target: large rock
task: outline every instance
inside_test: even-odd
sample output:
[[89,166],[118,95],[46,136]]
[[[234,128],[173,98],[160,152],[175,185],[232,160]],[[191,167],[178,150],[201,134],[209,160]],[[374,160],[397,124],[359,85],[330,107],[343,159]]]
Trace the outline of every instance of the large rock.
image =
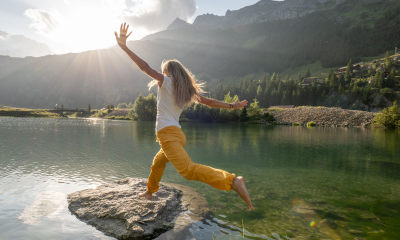
[[341,126],[345,127],[349,126],[362,127],[370,127],[374,120],[374,113],[363,111],[344,109],[339,108],[317,107],[295,107],[297,108],[286,109],[282,109],[282,111],[275,111],[271,112],[278,123],[297,123],[306,124],[309,122],[314,122],[318,125],[323,126]]
[[93,189],[88,189],[72,193],[68,195],[69,210],[79,219],[95,227],[107,235],[112,236],[118,239],[152,239],[162,234],[171,236],[176,236],[185,230],[190,223],[190,218],[198,220],[209,212],[207,201],[191,188],[180,185],[169,185],[161,183],[159,191],[153,195],[153,200],[150,201],[143,198],[138,197],[138,193],[145,191],[147,179],[135,178],[127,178],[116,182],[99,186]]

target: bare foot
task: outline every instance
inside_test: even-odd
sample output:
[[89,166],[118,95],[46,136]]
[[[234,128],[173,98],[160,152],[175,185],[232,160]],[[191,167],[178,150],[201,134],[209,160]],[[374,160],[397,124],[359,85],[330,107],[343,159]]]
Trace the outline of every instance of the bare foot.
[[139,197],[143,197],[147,199],[148,200],[152,200],[152,195],[150,192],[149,194],[147,190],[146,192],[144,192],[140,194],[139,193]]
[[251,210],[253,209],[251,202],[251,200],[248,192],[245,186],[245,181],[243,177],[241,176],[237,177],[235,177],[232,182],[232,189],[236,191],[238,194],[246,203]]

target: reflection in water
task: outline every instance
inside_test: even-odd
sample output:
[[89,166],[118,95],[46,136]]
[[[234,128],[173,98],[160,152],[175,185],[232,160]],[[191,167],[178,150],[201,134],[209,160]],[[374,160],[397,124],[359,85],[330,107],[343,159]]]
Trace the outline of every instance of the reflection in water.
[[41,193],[37,194],[36,199],[32,205],[26,207],[23,211],[18,218],[20,220],[24,223],[30,225],[36,225],[40,222],[40,218],[44,217],[51,218],[57,216],[62,209],[66,207],[66,203],[65,201],[66,195],[62,193],[56,192],[48,191]]
[[[190,182],[181,177],[172,166],[168,163],[162,181],[179,183],[196,188],[206,197],[213,214],[202,222],[193,222],[186,239],[242,239],[242,219],[245,227],[245,237],[249,239],[277,239],[277,235],[284,239],[333,238],[329,229],[342,239],[353,239],[357,237],[368,239],[399,239],[400,211],[400,132],[376,129],[270,126],[228,124],[181,123],[187,139],[186,149],[194,162],[220,168],[245,177],[255,210],[250,212],[234,192],[222,192],[200,182]],[[148,177],[153,158],[160,148],[156,140],[154,122],[140,122],[93,120],[0,118],[0,230],[3,239],[111,239],[72,216],[66,206],[65,194],[128,177]],[[314,214],[315,227],[310,226],[311,221],[292,205],[294,199],[302,199],[302,204]],[[326,229],[321,222],[331,224]]]

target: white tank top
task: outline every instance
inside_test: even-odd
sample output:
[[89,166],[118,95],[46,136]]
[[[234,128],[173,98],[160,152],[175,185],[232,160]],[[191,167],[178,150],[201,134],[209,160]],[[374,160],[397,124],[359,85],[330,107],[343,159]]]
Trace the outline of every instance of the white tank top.
[[179,118],[183,110],[183,109],[178,106],[175,102],[173,96],[173,85],[171,77],[164,76],[164,79],[161,87],[158,87],[157,102],[157,107],[156,128],[156,132],[168,126],[176,126],[180,128],[179,122]]

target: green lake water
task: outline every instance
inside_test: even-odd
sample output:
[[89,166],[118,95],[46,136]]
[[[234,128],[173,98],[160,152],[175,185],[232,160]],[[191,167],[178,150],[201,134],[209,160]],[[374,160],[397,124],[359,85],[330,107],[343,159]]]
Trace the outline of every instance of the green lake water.
[[[225,124],[181,123],[187,139],[186,149],[194,162],[222,169],[243,176],[252,199],[254,210],[249,212],[245,203],[233,192],[219,191],[203,183],[188,181],[179,175],[171,164],[167,165],[162,181],[186,185],[197,189],[207,200],[212,211],[202,222],[193,222],[185,239],[243,239],[243,220],[245,239],[380,239],[400,239],[400,132],[377,129],[316,127],[312,128],[303,127]],[[160,148],[155,137],[155,122],[141,122],[76,119],[0,118],[0,239],[112,239],[94,228],[78,220],[67,208],[66,194],[129,177],[142,177],[147,178],[153,158]],[[303,206],[299,211],[299,202]]]

